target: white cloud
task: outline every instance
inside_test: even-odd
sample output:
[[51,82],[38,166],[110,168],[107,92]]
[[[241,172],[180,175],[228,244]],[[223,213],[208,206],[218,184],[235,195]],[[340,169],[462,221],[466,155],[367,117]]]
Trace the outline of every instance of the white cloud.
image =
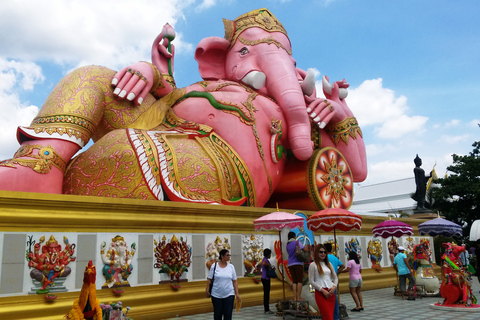
[[16,140],[16,129],[18,125],[28,125],[38,112],[38,107],[26,104],[21,102],[17,93],[27,90],[32,90],[35,84],[44,80],[40,67],[33,63],[26,63],[7,60],[0,58],[0,114],[3,114],[0,118],[0,144],[2,147],[0,150],[0,159],[11,158],[18,147]]
[[470,138],[470,135],[466,134],[461,135],[454,136],[446,135],[442,135],[439,139],[440,143],[445,144],[456,144],[468,142]]
[[348,102],[349,106],[355,115],[359,123],[362,127],[369,126],[374,126],[376,135],[381,138],[386,139],[397,139],[409,133],[424,131],[424,127],[428,119],[427,117],[419,116],[411,116],[407,115],[409,108],[407,104],[407,98],[404,96],[396,96],[394,91],[383,87],[382,79],[365,80],[360,86],[349,90]]
[[453,119],[444,125],[446,126],[444,127],[451,127],[458,126],[460,124],[460,120],[458,119]]
[[[177,21],[182,15],[182,10],[195,0],[164,0],[153,2],[146,0],[132,1],[102,1],[101,6],[97,0],[72,1],[52,0],[35,1],[20,5],[18,1],[7,0],[2,2],[2,10],[0,10],[0,30],[10,30],[2,33],[2,45],[0,49],[0,56],[7,57],[13,57],[27,61],[49,61],[76,66],[88,64],[100,64],[112,68],[128,65],[141,59],[150,59],[150,49],[154,38],[161,32],[163,25],[167,22],[174,26]],[[181,51],[184,45],[180,35],[175,42],[177,51]]]
[[469,126],[470,125],[476,128],[479,128],[480,123],[480,119],[473,119],[473,120],[469,122]]

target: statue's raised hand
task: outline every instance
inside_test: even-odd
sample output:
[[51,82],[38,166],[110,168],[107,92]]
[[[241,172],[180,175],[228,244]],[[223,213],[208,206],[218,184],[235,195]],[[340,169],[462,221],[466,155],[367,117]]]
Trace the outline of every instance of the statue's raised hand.
[[332,87],[329,82],[327,76],[323,76],[323,89],[326,99],[313,97],[305,96],[305,100],[307,105],[307,112],[312,119],[318,126],[322,130],[328,123],[341,121],[347,117],[354,116],[346,103],[345,98],[348,94],[347,89],[349,85],[345,80],[335,82]]
[[117,72],[112,80],[112,84],[115,88],[113,93],[119,98],[133,101],[137,106],[141,104],[152,87],[154,78],[154,71],[151,65],[145,62],[138,62],[126,67]]

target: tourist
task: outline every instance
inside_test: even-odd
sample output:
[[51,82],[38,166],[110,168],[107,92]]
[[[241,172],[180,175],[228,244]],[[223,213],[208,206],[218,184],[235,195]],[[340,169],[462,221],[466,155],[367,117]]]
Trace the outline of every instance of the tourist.
[[269,306],[270,296],[270,292],[271,280],[268,276],[268,270],[272,270],[276,267],[272,266],[269,260],[271,256],[271,250],[267,248],[265,248],[263,253],[264,257],[261,263],[262,269],[262,274],[261,281],[263,286],[264,296],[264,313],[269,314],[274,314],[274,312],[270,311]]
[[406,283],[407,278],[409,281],[408,291],[411,293],[407,300],[416,300],[411,294],[415,284],[415,279],[413,276],[413,271],[410,267],[407,258],[406,254],[404,253],[405,249],[402,245],[398,247],[399,253],[395,256],[393,264],[394,268],[398,273],[399,277],[399,283],[402,299],[406,300],[405,299],[405,295],[407,294]]
[[[325,243],[325,247],[327,251],[328,257],[329,262],[332,264],[333,268],[337,275],[341,273],[345,270],[345,267],[339,259],[333,254],[332,253],[333,247],[331,243]],[[335,304],[333,320],[339,320],[340,318],[339,309],[338,294],[336,289],[335,292]]]
[[361,292],[361,288],[363,283],[361,274],[362,270],[362,266],[358,256],[356,252],[352,251],[349,254],[349,260],[347,264],[346,272],[349,271],[349,289],[356,306],[356,307],[350,311],[357,312],[364,310],[363,305],[363,298]]
[[302,301],[301,295],[303,283],[303,269],[304,267],[303,262],[299,261],[295,254],[297,245],[301,249],[305,251],[310,251],[310,245],[305,246],[300,242],[296,240],[296,236],[294,232],[290,231],[288,234],[288,241],[286,246],[288,255],[288,267],[292,280],[293,300],[298,301]]
[[326,249],[323,244],[320,244],[315,247],[314,254],[314,262],[310,264],[308,271],[309,281],[310,285],[315,289],[315,300],[318,308],[323,320],[333,320],[333,317],[335,305],[335,293],[338,283],[338,278],[334,270],[332,265],[329,261]]
[[[214,320],[231,320],[232,317],[235,295],[237,299],[237,303],[241,302],[238,290],[237,278],[235,269],[233,265],[228,263],[231,255],[227,249],[222,249],[219,253],[219,261],[211,266],[207,279],[206,296],[211,297],[214,310]],[[211,293],[210,291],[210,284],[213,278],[213,285]]]

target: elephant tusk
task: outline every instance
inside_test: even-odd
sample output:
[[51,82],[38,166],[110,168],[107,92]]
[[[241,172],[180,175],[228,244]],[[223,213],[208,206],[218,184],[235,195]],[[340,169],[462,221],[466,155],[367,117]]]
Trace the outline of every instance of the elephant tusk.
[[250,71],[241,81],[257,90],[265,86],[266,79],[266,75],[262,72],[256,71]]
[[333,88],[333,87],[329,82],[326,77],[327,76],[323,76],[322,80],[322,84],[324,93],[329,95],[331,96]]
[[340,88],[339,91],[339,95],[340,99],[345,99],[348,95],[348,89],[344,88]]
[[303,92],[306,96],[311,96],[314,91],[315,87],[315,74],[313,69],[311,68],[309,68],[307,72],[307,74],[305,78],[301,83],[301,87]]
[[[331,96],[332,94],[333,87],[329,82],[326,77],[327,76],[323,76],[322,81],[323,90],[325,94]],[[348,95],[348,89],[346,88],[339,88],[339,98],[341,99],[345,99]]]

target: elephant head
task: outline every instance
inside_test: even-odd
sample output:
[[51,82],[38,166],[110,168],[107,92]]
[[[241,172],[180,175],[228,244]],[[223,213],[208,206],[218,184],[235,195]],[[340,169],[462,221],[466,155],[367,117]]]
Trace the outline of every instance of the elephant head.
[[251,87],[261,94],[273,98],[277,103],[287,119],[289,143],[294,155],[301,160],[306,160],[311,157],[313,150],[313,144],[310,137],[311,129],[304,96],[312,94],[314,86],[314,78],[296,68],[296,63],[292,56],[291,44],[283,25],[266,9],[258,9],[245,14],[232,21],[224,19],[225,29],[225,39],[217,37],[209,37],[201,40],[196,49],[195,58],[199,64],[199,71],[204,80],[218,80],[223,79],[242,83]]

